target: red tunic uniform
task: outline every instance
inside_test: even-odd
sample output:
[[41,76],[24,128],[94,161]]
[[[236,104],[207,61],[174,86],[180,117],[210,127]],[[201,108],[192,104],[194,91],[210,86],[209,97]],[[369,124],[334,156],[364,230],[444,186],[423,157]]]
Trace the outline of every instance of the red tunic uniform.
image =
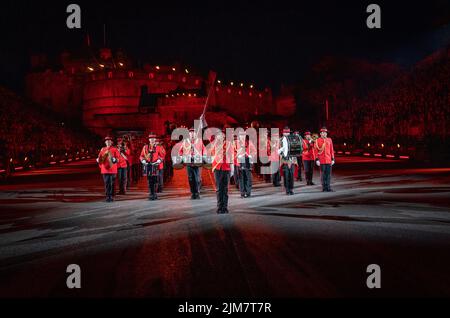
[[303,139],[303,148],[302,157],[303,161],[308,160],[315,160],[314,142],[313,143],[312,139],[310,143],[307,139]]
[[314,148],[314,152],[315,158],[319,160],[320,164],[331,164],[334,159],[334,152],[333,143],[331,138],[318,138],[315,142]]
[[164,162],[166,155],[166,151],[163,145],[159,145],[162,156],[161,162],[158,168],[160,170],[162,170],[164,167]]
[[119,168],[127,168],[127,162],[129,162],[130,156],[130,149],[127,148],[124,153],[120,153],[118,165]]
[[253,162],[255,161],[257,156],[257,152],[256,148],[251,141],[247,142],[246,141],[243,145],[238,139],[235,143],[235,154],[234,163],[236,166],[240,166],[240,160],[244,160],[240,158],[251,156]]
[[[120,155],[118,149],[112,146],[110,147],[103,147],[100,151],[98,157],[98,161],[101,172],[101,174],[117,174],[117,163],[119,160]],[[116,163],[113,162],[114,160],[115,157]]]
[[193,156],[198,155],[202,156],[205,154],[206,156],[206,152],[205,147],[201,139],[196,139],[193,144],[190,139],[187,139],[182,142],[180,147],[178,153],[181,156],[188,155]]
[[[140,159],[141,161],[144,160],[148,163],[153,163],[157,161],[158,159],[163,160],[165,155],[163,148],[160,146],[155,144],[151,147],[150,145],[144,145],[144,146],[141,152]],[[163,168],[162,167],[162,163],[158,165],[158,170]],[[153,150],[153,153],[150,151]]]
[[[231,165],[234,161],[234,147],[232,143],[228,141],[223,141],[220,146],[220,143],[216,141],[215,142],[212,148],[211,155],[213,158],[212,171],[218,170],[231,171]],[[229,161],[227,163],[227,156]]]

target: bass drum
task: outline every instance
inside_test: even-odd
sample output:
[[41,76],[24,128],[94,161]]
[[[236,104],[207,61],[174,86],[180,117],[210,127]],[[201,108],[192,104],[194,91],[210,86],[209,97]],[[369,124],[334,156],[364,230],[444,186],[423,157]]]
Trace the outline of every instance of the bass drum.
[[301,156],[303,151],[302,139],[299,135],[295,135],[291,134],[292,135],[287,136],[288,148],[288,157],[294,157]]

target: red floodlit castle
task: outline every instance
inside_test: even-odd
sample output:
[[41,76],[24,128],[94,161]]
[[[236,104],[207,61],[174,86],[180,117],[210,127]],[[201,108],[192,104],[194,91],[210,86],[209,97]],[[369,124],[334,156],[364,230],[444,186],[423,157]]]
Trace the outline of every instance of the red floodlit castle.
[[[113,52],[105,47],[95,54],[87,47],[83,53],[62,53],[59,69],[49,69],[45,56],[32,56],[32,71],[26,76],[26,93],[33,101],[46,106],[66,117],[80,119],[87,128],[98,134],[113,133],[117,131],[126,131],[145,132],[151,130],[159,134],[165,133],[168,125],[192,125],[202,112],[210,86],[208,76],[201,76],[193,70],[180,64],[170,65],[145,65],[139,68],[134,66],[132,61],[121,51]],[[250,84],[238,82],[224,82],[218,79],[213,88],[206,116],[208,124],[219,126],[225,124],[246,123],[258,117],[274,114],[288,117],[296,110],[293,98],[281,97],[275,101],[269,88],[259,89]]]

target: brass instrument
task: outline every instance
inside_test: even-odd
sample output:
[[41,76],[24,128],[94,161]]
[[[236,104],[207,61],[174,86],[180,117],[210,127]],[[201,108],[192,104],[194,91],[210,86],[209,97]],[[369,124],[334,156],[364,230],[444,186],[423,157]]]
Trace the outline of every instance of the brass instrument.
[[[101,157],[100,155],[99,163],[102,164],[108,164],[107,167],[112,167],[113,164],[110,151],[108,149]],[[104,162],[108,161],[107,162],[107,163]]]

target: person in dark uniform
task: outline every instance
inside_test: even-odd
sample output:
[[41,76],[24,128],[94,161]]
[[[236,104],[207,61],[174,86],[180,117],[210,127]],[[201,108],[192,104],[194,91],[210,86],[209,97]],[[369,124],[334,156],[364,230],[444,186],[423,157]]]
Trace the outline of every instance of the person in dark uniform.
[[[296,180],[298,181],[302,181],[302,162],[302,155],[298,155],[297,157],[296,155],[298,165],[297,166]],[[301,138],[299,131],[295,131],[294,134],[295,135],[300,136],[301,140],[302,139],[304,138]]]
[[283,136],[281,140],[281,148],[277,151],[281,156],[281,166],[283,173],[284,184],[287,195],[293,195],[294,181],[294,174],[295,166],[298,165],[296,157],[289,156],[288,142],[287,138],[290,134],[290,130],[288,126],[283,129]]
[[164,154],[162,148],[156,142],[156,134],[150,133],[148,137],[149,143],[143,147],[140,157],[141,162],[146,169],[144,170],[147,177],[149,190],[149,200],[158,200],[156,189],[158,182],[158,174],[162,164],[162,159],[164,158]]
[[274,187],[280,187],[281,185],[280,160],[280,156],[278,152],[280,141],[278,137],[272,136],[272,137],[269,142],[270,146],[270,157],[269,155],[270,161],[270,165],[272,172],[272,182]]

